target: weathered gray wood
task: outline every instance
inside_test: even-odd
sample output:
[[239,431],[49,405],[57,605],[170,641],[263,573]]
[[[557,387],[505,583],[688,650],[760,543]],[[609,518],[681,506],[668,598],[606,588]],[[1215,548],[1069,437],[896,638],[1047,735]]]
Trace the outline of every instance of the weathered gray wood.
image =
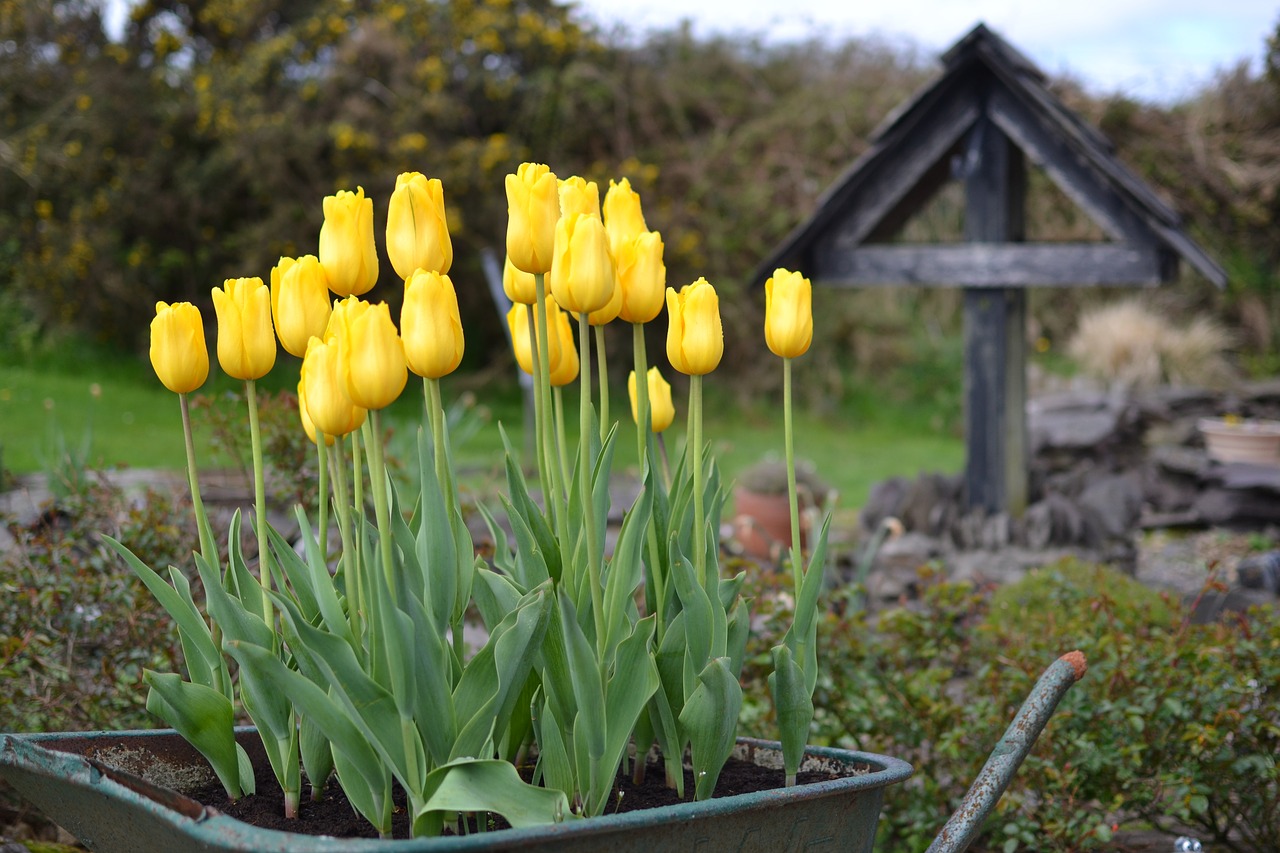
[[1026,244],[968,243],[935,245],[900,244],[860,246],[854,249],[815,251],[808,274],[825,286],[843,287],[893,285],[987,287],[1136,285],[1155,286],[1162,282],[1162,252],[1154,247],[1095,243]]
[[[1020,517],[1027,504],[1027,460],[1025,352],[1026,297],[1024,288],[1007,286],[996,289],[966,288],[964,295],[966,426],[967,457],[965,479],[967,505]],[[965,238],[975,243],[1018,243],[1025,235],[1026,168],[1022,152],[990,121],[982,118],[971,131],[965,157]]]

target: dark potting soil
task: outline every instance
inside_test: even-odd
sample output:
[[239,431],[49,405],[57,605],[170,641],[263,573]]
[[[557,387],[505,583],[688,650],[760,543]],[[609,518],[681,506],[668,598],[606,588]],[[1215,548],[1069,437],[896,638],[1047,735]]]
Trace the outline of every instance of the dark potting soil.
[[[312,801],[312,788],[304,779],[298,819],[286,819],[283,815],[283,795],[269,767],[258,766],[256,774],[257,793],[234,802],[229,801],[223,788],[217,781],[187,793],[194,799],[223,813],[256,827],[296,833],[342,837],[377,837],[377,830],[354,810],[336,780],[331,778],[318,801]],[[635,811],[676,804],[682,801],[665,783],[665,768],[661,763],[649,762],[643,784],[634,786],[629,776],[619,775],[606,813]],[[766,769],[747,761],[730,759],[722,770],[714,792],[715,798],[781,788],[785,782],[783,770]],[[396,785],[393,797],[393,838],[409,838],[410,821],[403,792]],[[800,772],[797,778],[798,784],[807,784],[839,778],[836,774],[821,772]],[[693,799],[694,783],[692,771],[685,769],[685,802]],[[489,828],[496,829],[508,828],[505,821],[495,814]]]

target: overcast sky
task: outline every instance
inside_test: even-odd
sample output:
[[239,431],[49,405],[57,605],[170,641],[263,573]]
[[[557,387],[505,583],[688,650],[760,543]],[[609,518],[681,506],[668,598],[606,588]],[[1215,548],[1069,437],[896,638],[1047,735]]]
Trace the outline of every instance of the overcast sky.
[[603,25],[622,22],[634,27],[664,27],[689,17],[700,34],[716,31],[768,32],[775,39],[796,39],[819,33],[880,37],[894,44],[914,44],[927,56],[945,49],[981,21],[1012,43],[1048,74],[1066,74],[1081,81],[1092,94],[1121,93],[1144,100],[1170,102],[1211,81],[1215,73],[1248,59],[1260,66],[1267,38],[1280,20],[1280,4],[1272,0],[921,0],[575,0],[580,8]]

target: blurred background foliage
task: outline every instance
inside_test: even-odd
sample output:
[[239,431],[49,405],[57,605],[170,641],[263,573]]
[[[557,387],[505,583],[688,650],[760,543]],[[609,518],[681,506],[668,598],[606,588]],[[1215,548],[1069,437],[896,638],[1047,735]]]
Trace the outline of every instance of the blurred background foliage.
[[[758,37],[699,37],[683,27],[643,35],[598,29],[569,4],[547,0],[148,0],[134,4],[122,34],[105,33],[103,0],[0,0],[0,351],[17,358],[69,336],[141,353],[155,301],[193,300],[211,321],[209,290],[229,276],[266,275],[279,256],[315,252],[324,195],[361,185],[375,200],[375,233],[381,234],[396,173],[413,169],[443,180],[455,247],[455,270],[473,371],[507,359],[499,318],[483,281],[481,249],[502,250],[506,219],[503,177],[525,159],[600,181],[626,176],[642,194],[649,226],[665,236],[669,282],[677,287],[704,274],[725,293],[726,368],[742,378],[774,375],[753,369],[768,357],[757,338],[763,299],[743,297],[746,278],[762,255],[808,214],[825,188],[860,154],[876,125],[939,69],[931,58],[873,40],[771,44]],[[1231,69],[1186,101],[1168,107],[1086,95],[1069,79],[1054,82],[1060,96],[1115,141],[1119,156],[1161,191],[1232,277],[1225,294],[1191,278],[1176,290],[1181,311],[1211,311],[1239,332],[1243,363],[1255,372],[1275,371],[1280,330],[1280,233],[1273,226],[1280,203],[1280,29],[1262,70]],[[821,399],[839,397],[844,372],[874,375],[908,348],[946,348],[959,323],[954,292],[855,294],[823,314],[814,359]],[[1033,176],[1029,218],[1035,239],[1096,237],[1096,232],[1042,176]],[[1051,341],[1065,338],[1090,292],[1037,291],[1033,333]],[[960,196],[945,191],[912,225],[911,239],[945,239],[959,231]],[[399,283],[384,257],[382,285],[372,297],[398,303]]]

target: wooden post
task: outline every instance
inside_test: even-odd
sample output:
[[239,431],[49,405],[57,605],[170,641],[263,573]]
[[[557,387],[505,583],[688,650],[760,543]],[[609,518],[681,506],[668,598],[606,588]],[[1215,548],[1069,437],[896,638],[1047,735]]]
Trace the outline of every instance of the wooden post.
[[[1020,516],[1027,506],[1026,369],[1025,364],[1026,288],[1006,287],[964,289],[965,378],[967,462],[964,476],[967,505]],[[984,117],[972,128],[962,166],[966,191],[965,240],[977,243],[1019,242],[1024,239],[1025,162],[1022,154],[990,120]]]

